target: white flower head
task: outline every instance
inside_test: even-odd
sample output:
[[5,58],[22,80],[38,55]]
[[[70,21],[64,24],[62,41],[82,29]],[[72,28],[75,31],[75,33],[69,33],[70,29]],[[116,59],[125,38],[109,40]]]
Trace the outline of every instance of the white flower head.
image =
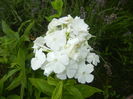
[[35,57],[31,59],[31,66],[33,70],[41,69],[44,70],[44,74],[45,76],[49,76],[52,72],[53,73],[57,76],[56,77],[63,80],[73,78],[77,79],[79,83],[90,83],[93,81],[94,77],[91,73],[94,71],[94,66],[95,66],[100,62],[99,57],[99,56],[94,53],[92,53],[93,49],[88,43],[88,41],[91,37],[95,37],[89,33],[89,27],[85,22],[84,20],[79,17],[76,17],[74,18],[69,15],[68,16],[57,19],[55,18],[49,23],[48,27],[48,31],[47,31],[45,36],[43,38],[42,36],[37,38],[34,42],[34,44],[32,48],[34,49]]

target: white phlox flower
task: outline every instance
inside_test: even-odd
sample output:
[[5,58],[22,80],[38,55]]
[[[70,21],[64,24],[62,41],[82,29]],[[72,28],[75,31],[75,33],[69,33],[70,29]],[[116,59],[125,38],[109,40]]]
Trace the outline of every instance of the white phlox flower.
[[60,31],[59,30],[52,33],[47,34],[44,38],[45,41],[47,46],[51,49],[54,50],[59,50],[65,46],[66,42],[66,33],[65,35],[66,30],[64,29]]
[[75,76],[76,79],[78,79],[78,82],[83,83],[87,83],[85,82],[89,83],[93,81],[94,77],[91,73],[94,69],[94,66],[91,64],[85,64],[85,63],[84,59],[83,61],[79,62],[79,67],[77,72]]
[[48,62],[44,67],[44,71],[45,69],[44,74],[48,75],[52,72],[56,73],[60,73],[64,71],[65,69],[65,65],[68,65],[69,61],[69,57],[68,59],[67,55],[63,54],[60,52],[49,52],[47,55],[47,62]]
[[72,59],[66,67],[65,71],[56,75],[57,77],[57,78],[65,80],[63,79],[66,79],[68,77],[69,78],[73,78],[74,77],[76,73],[78,68],[78,64],[73,60]]
[[45,41],[44,37],[40,37],[36,38],[36,40],[34,42],[34,44],[32,48],[35,50],[32,52],[36,53],[36,51],[39,51],[37,50],[42,49],[44,51],[50,50],[48,47],[44,46],[45,42]]
[[39,69],[46,60],[46,56],[45,55],[42,51],[42,49],[40,49],[35,52],[35,57],[31,59],[31,66],[33,70],[35,70]]
[[88,40],[92,37],[94,37],[89,32],[89,27],[84,21],[84,20],[79,17],[76,17],[74,18],[69,15],[58,19],[54,18],[49,24],[48,27],[48,31],[47,31],[45,36],[38,37],[34,42],[34,44],[32,48],[34,49],[35,57],[31,59],[31,66],[33,70],[41,69],[44,70],[44,74],[45,76],[49,76],[52,72],[53,73],[57,76],[56,77],[63,80],[68,79],[74,78],[75,80],[76,78],[79,83],[90,83],[93,81],[94,77],[92,73],[94,70],[94,66],[98,66],[96,65],[100,62],[99,57],[99,56],[94,53],[93,48],[88,44]]
[[96,66],[98,66],[96,65],[100,62],[99,57],[99,56],[94,53],[88,53],[87,58],[87,62],[91,63]]

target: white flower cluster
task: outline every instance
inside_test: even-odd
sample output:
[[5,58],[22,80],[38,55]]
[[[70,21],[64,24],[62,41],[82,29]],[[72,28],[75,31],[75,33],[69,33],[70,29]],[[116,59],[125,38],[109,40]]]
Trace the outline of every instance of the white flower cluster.
[[95,77],[91,74],[94,69],[94,65],[95,66],[100,62],[99,60],[99,56],[92,52],[94,50],[88,45],[88,41],[92,36],[92,35],[88,33],[89,26],[85,23],[83,19],[81,19],[78,17],[72,18],[69,14],[68,16],[60,18],[61,19],[54,19],[50,22],[48,26],[48,30],[46,34],[46,36],[42,37],[42,36],[37,38],[34,42],[34,47],[33,45],[35,56],[31,61],[31,66],[33,70],[36,70],[40,68],[43,70],[44,70],[44,75],[49,76],[51,73],[55,73],[57,77],[57,78],[61,79],[74,78],[78,80],[78,82],[83,83],[89,83],[93,81],[94,78]]

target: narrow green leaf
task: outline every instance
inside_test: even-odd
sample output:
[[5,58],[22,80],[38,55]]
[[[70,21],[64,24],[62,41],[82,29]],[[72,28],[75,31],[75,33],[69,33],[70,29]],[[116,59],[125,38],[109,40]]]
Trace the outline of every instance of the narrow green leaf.
[[65,86],[65,88],[68,92],[68,93],[78,99],[84,99],[80,91],[78,91],[80,90],[73,86]]
[[17,87],[21,84],[21,82],[23,79],[22,73],[20,74],[19,75],[19,76],[12,81],[10,85],[5,89],[10,90],[11,90]]
[[23,48],[24,49],[20,48],[19,48],[17,57],[14,63],[16,63],[22,67],[23,66],[25,66],[26,54],[26,50]]
[[63,82],[61,80],[57,85],[54,91],[53,90],[52,98],[50,99],[62,99],[62,94],[63,86]]
[[28,26],[25,30],[24,33],[24,35],[29,35],[32,28],[34,24],[34,19]]
[[29,35],[31,32],[31,30],[34,24],[34,21],[32,21],[27,27],[24,32],[25,33],[21,36],[20,40],[21,42],[25,41],[29,41]]
[[19,71],[18,67],[17,69],[10,70],[6,75],[5,74],[1,80],[0,78],[0,94],[2,94],[4,83],[6,80],[18,71]]
[[2,29],[3,31],[8,37],[16,39],[19,39],[19,34],[18,33],[13,31],[6,23],[3,19],[2,22]]
[[16,69],[11,70],[5,75],[3,77],[0,81],[4,81],[4,82],[10,77],[18,71],[21,69],[17,68],[14,68]]
[[37,78],[29,78],[30,81],[32,85],[40,91],[46,94],[51,96],[52,93],[55,87],[52,86],[48,84],[46,80],[41,79]]
[[18,33],[20,33],[21,29],[28,23],[32,21],[30,20],[26,20],[28,21],[23,22],[18,29]]
[[74,86],[81,92],[84,98],[90,97],[91,96],[96,93],[100,92],[104,92],[103,91],[97,88],[91,86],[85,85],[80,85],[82,84]]

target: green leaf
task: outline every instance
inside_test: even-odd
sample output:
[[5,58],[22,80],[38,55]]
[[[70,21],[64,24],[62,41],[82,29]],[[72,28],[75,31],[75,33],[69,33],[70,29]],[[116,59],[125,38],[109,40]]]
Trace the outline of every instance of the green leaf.
[[61,0],[55,0],[51,2],[52,7],[57,11],[57,13],[48,17],[45,18],[49,21],[50,21],[54,18],[56,18],[60,17],[62,13],[63,1]]
[[86,85],[80,85],[82,84],[74,86],[81,92],[84,98],[86,98],[92,96],[94,94],[99,92],[103,92],[103,91],[97,88]]
[[20,66],[23,67],[21,66],[25,66],[26,54],[26,50],[23,48],[19,48],[17,57],[14,63],[16,63]]
[[62,99],[62,94],[63,86],[63,82],[61,80],[57,85],[54,91],[53,90],[52,98],[50,99]]
[[5,34],[10,38],[17,39],[19,39],[19,34],[18,33],[13,31],[6,23],[3,19],[2,22],[2,29]]
[[65,86],[65,88],[68,92],[68,93],[78,99],[84,99],[80,91],[78,91],[80,90],[73,86]]
[[59,14],[55,14],[48,17],[44,17],[49,21],[50,21],[54,18],[57,18],[61,16]]
[[52,86],[48,84],[46,80],[37,78],[29,78],[30,81],[32,85],[40,91],[48,95],[51,95],[55,87]]
[[21,72],[18,77],[14,79],[13,80],[11,83],[6,89],[10,91],[11,90],[19,86],[21,83],[23,79],[23,76]]
[[8,99],[20,99],[20,96],[16,95],[11,95],[6,98]]
[[17,69],[10,70],[6,75],[5,74],[1,80],[0,78],[0,94],[2,94],[4,83],[7,79],[20,70],[20,69],[17,68]]
[[65,80],[65,85],[67,86],[68,85],[72,85],[76,84],[76,80],[72,79],[67,79],[69,80]]
[[78,98],[71,95],[63,95],[62,99],[76,99]]
[[30,21],[32,22],[28,25],[20,39],[20,42],[27,41],[29,41],[29,35],[31,32],[31,30],[34,25],[34,21]]
[[62,0],[56,0],[52,2],[51,3],[53,8],[58,11],[59,15],[61,15],[62,11],[63,4]]
[[25,30],[23,35],[27,37],[29,37],[29,35],[31,32],[31,30],[34,24],[34,21],[32,21]]
[[16,68],[12,70],[11,70],[5,75],[4,76],[0,81],[5,81],[14,74],[21,69]]
[[49,76],[47,80],[48,84],[51,85],[56,86],[58,84],[58,80],[53,78]]
[[30,20],[26,20],[28,21],[23,22],[18,29],[18,33],[20,33],[20,32],[25,25],[30,22],[32,21]]

